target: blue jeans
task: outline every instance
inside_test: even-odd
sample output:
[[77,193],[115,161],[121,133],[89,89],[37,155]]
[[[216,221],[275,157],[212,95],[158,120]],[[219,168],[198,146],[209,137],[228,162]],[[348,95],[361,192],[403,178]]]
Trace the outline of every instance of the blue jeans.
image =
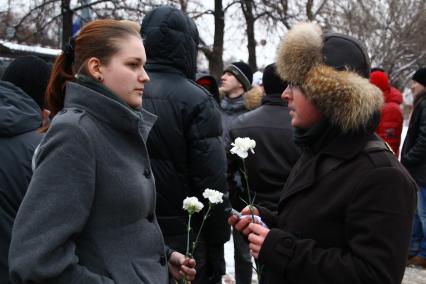
[[413,256],[417,255],[422,257],[426,259],[426,187],[419,187],[417,194],[417,208],[416,213],[414,219],[413,228],[410,247],[410,255]]

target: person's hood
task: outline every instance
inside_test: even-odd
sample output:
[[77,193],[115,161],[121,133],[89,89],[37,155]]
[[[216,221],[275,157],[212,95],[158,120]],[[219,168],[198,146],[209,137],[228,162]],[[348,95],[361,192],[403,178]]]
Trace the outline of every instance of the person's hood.
[[147,57],[147,68],[151,64],[157,64],[171,66],[183,72],[187,78],[195,80],[197,60],[197,47],[199,43],[199,36],[197,28],[193,20],[187,16],[181,11],[173,7],[167,6],[162,6],[153,10],[144,17],[141,28],[141,34],[143,38]]
[[264,96],[262,88],[258,86],[254,86],[244,94],[244,103],[247,110],[252,110],[260,106],[261,105],[263,96]]
[[384,72],[380,71],[372,71],[370,75],[370,83],[371,83],[378,87],[384,93],[389,92],[390,90],[390,84],[388,75]]
[[212,95],[216,102],[220,103],[220,102],[219,88],[217,80],[212,75],[203,73],[197,73],[196,76],[196,80],[195,80],[198,85],[202,86],[209,91]]
[[30,131],[35,130],[41,126],[41,110],[37,103],[28,95],[22,90],[10,82],[0,81],[0,137],[8,137],[13,136]]

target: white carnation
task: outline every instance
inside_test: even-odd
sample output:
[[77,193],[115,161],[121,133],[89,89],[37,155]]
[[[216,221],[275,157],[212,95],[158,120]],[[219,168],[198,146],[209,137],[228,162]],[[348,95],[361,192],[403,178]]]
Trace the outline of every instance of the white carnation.
[[198,197],[188,197],[184,199],[183,204],[183,209],[189,212],[189,214],[197,213],[201,211],[202,210],[204,206],[197,198]]
[[248,137],[240,138],[242,137],[237,137],[234,142],[230,144],[234,147],[229,151],[233,154],[237,154],[240,158],[244,159],[247,158],[249,149],[254,155],[254,149],[256,145],[256,142]]
[[223,201],[223,193],[219,192],[219,191],[207,188],[203,193],[203,197],[209,200],[210,203],[215,204],[222,203]]

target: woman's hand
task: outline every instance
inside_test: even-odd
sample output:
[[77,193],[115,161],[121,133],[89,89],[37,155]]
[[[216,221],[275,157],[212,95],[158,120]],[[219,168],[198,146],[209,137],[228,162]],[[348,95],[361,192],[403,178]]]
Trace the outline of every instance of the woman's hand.
[[196,264],[194,259],[187,258],[182,254],[176,251],[174,251],[171,255],[168,262],[169,270],[169,271],[172,275],[174,279],[179,280],[185,278],[185,279],[190,281],[194,280],[196,273],[196,272],[195,268]]
[[[247,235],[251,232],[248,226],[253,221],[252,218],[239,218],[235,215],[231,215],[228,219],[228,223],[233,226],[235,230],[242,232],[246,235]],[[251,211],[249,206],[246,206],[241,212],[242,215],[247,215],[251,216],[253,211],[254,216],[255,215],[259,215],[259,212],[257,208],[253,206],[251,206],[252,210],[252,211]]]
[[251,231],[250,232],[248,236],[250,252],[250,253],[253,257],[257,259],[260,251],[264,242],[264,241],[270,230],[266,228],[259,224],[251,223],[250,225],[249,223],[247,230]]

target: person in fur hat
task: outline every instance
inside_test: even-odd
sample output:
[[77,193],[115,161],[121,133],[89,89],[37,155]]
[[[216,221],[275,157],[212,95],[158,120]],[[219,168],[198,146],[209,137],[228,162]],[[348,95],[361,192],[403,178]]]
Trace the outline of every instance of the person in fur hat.
[[[416,199],[416,184],[394,155],[374,133],[378,123],[383,100],[380,90],[369,82],[370,65],[368,56],[362,43],[351,37],[335,33],[323,35],[321,28],[313,23],[300,23],[292,28],[282,41],[277,56],[277,68],[281,78],[291,83],[281,96],[287,101],[294,129],[294,142],[302,148],[302,155],[293,168],[281,193],[277,215],[259,205],[252,209],[254,214],[259,215],[268,228],[251,222],[251,218],[239,218],[232,216],[227,220],[236,229],[248,235],[251,253],[265,269],[266,283],[314,283],[318,284],[341,283],[376,283],[397,284],[401,283],[404,273]],[[241,214],[250,215],[250,208],[244,208]]]
[[426,154],[426,68],[421,68],[413,74],[411,90],[414,96],[413,107],[413,111],[410,119],[408,131],[405,139],[401,153],[401,161],[413,177],[419,186],[419,190],[417,193],[417,210],[415,215],[409,254],[408,264],[419,266],[426,269],[426,162],[425,158]]

